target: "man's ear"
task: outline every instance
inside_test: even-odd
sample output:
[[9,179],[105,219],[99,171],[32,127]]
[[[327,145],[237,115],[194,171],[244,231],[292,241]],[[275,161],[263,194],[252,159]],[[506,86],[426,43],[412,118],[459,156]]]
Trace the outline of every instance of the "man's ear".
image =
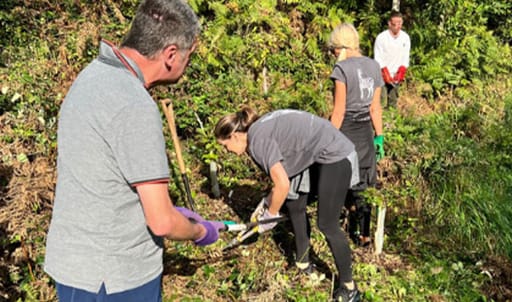
[[177,58],[178,51],[178,47],[177,46],[173,44],[173,45],[166,46],[162,52],[163,59],[167,67],[173,66],[172,65]]

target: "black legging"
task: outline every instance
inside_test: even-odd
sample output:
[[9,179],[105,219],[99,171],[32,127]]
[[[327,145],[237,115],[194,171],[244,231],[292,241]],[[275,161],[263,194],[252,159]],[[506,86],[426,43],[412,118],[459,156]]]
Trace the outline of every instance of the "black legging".
[[296,261],[303,263],[309,262],[309,254],[310,232],[310,224],[306,213],[308,197],[308,194],[300,194],[297,200],[293,200],[287,199],[285,204],[288,210],[290,219],[295,237],[296,251]]
[[[340,276],[340,283],[346,283],[352,281],[352,271],[351,250],[345,234],[342,230],[339,221],[339,214],[344,206],[345,200],[350,183],[352,172],[351,163],[346,159],[330,164],[318,164],[318,208],[317,225],[326,238],[334,258],[336,266]],[[309,223],[306,216],[306,211],[307,195],[300,195],[298,200],[290,200],[286,202],[295,236],[298,262],[309,262]]]

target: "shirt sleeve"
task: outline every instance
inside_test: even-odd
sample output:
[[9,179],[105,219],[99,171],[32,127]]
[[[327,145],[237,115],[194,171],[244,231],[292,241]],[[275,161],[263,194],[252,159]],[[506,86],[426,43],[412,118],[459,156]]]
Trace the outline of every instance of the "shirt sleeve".
[[403,65],[408,68],[409,66],[410,55],[410,51],[411,45],[410,38],[404,31],[404,34],[406,38],[404,43],[405,43],[404,51],[403,56]]
[[381,35],[378,35],[375,41],[374,48],[374,58],[379,64],[380,68],[386,67],[385,66],[382,58],[383,54],[383,47],[381,39]]
[[109,144],[112,149],[112,153],[124,178],[131,184],[146,182],[169,178],[169,172],[167,156],[165,149],[165,142],[162,130],[162,124],[157,106],[148,105],[128,106],[122,110],[111,123],[110,128]]
[[340,64],[336,64],[334,67],[330,77],[332,80],[336,80],[342,82],[342,83],[346,83],[347,81],[346,75]]

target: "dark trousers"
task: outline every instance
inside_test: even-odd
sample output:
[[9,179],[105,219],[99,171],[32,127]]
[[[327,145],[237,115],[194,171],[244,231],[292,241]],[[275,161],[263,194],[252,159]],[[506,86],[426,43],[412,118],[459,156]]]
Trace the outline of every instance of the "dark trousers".
[[346,207],[349,211],[349,216],[348,231],[352,240],[359,244],[359,236],[370,237],[371,211],[371,204],[369,204],[362,193],[369,187],[375,186],[376,182],[376,156],[373,141],[374,132],[371,121],[361,122],[347,120],[343,122],[341,130],[354,144],[358,155],[360,182],[349,190],[346,203]]
[[388,108],[392,107],[395,108],[397,107],[397,103],[399,96],[399,85],[401,84],[390,85],[392,84],[386,84],[383,88],[381,94],[381,102],[384,108]]
[[352,172],[352,168],[348,158],[335,163],[318,165],[318,202],[317,225],[326,238],[335,262],[340,277],[339,279],[341,284],[352,281],[352,267],[351,250],[346,235],[342,230],[339,221],[339,216],[344,205],[350,183]]
[[285,204],[288,210],[290,219],[292,226],[295,238],[296,252],[296,261],[304,263],[309,261],[310,232],[311,230],[309,220],[306,213],[308,197],[308,194],[300,194],[298,200],[292,200],[288,199]]
[[[315,191],[318,196],[318,201],[317,224],[319,229],[324,235],[327,241],[334,259],[340,277],[339,279],[341,283],[346,283],[352,281],[352,266],[351,251],[348,240],[339,223],[339,214],[345,204],[345,200],[350,183],[352,172],[352,168],[350,162],[346,159],[330,164],[318,164],[314,166],[315,173],[312,179],[316,179],[315,184]],[[308,198],[308,194],[301,194],[297,200],[287,200],[286,204],[294,232],[297,251],[297,262],[309,262],[310,228],[306,213],[306,209]]]
[[140,301],[149,302],[161,302],[161,279],[162,275],[159,275],[158,277],[147,283],[139,287],[118,293],[110,294],[106,293],[105,285],[103,283],[98,293],[93,293],[77,288],[67,286],[57,282],[56,283],[57,294],[60,302],[142,302]]
[[372,208],[371,204],[367,203],[367,202],[363,195],[362,196],[363,191],[350,190],[347,197],[347,207],[349,211],[348,224],[348,231],[351,238],[354,242],[359,243],[359,236],[370,237],[371,212]]

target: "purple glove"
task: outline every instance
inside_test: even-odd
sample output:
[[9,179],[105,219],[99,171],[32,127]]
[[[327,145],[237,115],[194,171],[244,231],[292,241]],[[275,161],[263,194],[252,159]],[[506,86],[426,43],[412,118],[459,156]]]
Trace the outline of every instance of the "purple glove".
[[206,228],[206,235],[199,239],[195,241],[195,244],[199,246],[204,246],[209,245],[217,241],[219,237],[219,231],[225,228],[225,224],[223,222],[217,221],[208,221],[204,220],[198,223],[202,225]]
[[206,221],[200,215],[186,208],[180,207],[175,207],[179,212],[190,220],[197,223],[204,221]]

